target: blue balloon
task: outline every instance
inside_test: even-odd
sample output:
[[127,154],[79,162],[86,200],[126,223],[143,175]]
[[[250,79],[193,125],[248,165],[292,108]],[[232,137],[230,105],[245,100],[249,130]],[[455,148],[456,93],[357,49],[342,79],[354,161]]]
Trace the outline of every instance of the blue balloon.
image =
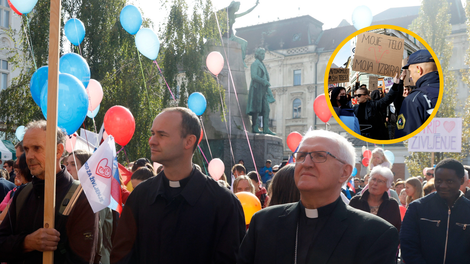
[[359,6],[354,9],[352,16],[352,20],[354,27],[358,30],[370,26],[372,21],[373,16],[371,11],[367,6],[363,5],[364,6]]
[[142,22],[142,16],[138,8],[132,5],[126,5],[122,10],[120,14],[120,21],[122,26],[126,31],[132,35],[135,35],[139,30],[141,26]]
[[207,106],[207,102],[203,94],[202,94],[198,92],[195,92],[191,94],[188,99],[188,108],[194,112],[197,116],[199,116],[203,114]]
[[41,101],[40,101],[42,89],[47,81],[48,79],[48,66],[44,66],[40,68],[33,74],[33,75],[30,82],[30,89],[32,97],[35,102],[38,106],[41,106]]
[[384,153],[387,158],[391,164],[394,164],[395,158],[395,157],[392,151],[388,150],[385,150]]
[[90,118],[94,118],[97,114],[99,112],[100,106],[99,104],[95,109],[96,110],[90,111],[88,109],[87,116]]
[[358,174],[356,173],[358,172],[356,167],[354,167],[352,173],[352,175],[350,176],[354,177]]
[[[85,119],[87,114],[89,101],[85,88],[82,83],[75,77],[66,73],[59,73],[58,110],[58,126],[64,129],[68,135],[72,134],[81,126]],[[44,116],[47,120],[47,100],[48,92],[47,81],[41,95],[41,108]]]
[[27,14],[32,11],[32,10],[35,6],[38,0],[10,0],[11,4],[21,13],[23,14]]
[[15,134],[18,140],[21,141],[22,141],[25,133],[25,128],[24,126],[20,126],[18,127],[17,128]]
[[67,53],[60,58],[59,65],[59,71],[62,73],[67,73],[72,75],[76,77],[83,83],[84,87],[87,87],[90,79],[91,74],[90,69],[85,59],[81,56],[75,53]]
[[85,28],[83,23],[79,19],[73,18],[74,19],[69,19],[66,23],[64,27],[65,34],[67,38],[73,45],[78,46],[83,40],[85,36]]
[[158,55],[160,47],[160,42],[157,35],[150,29],[146,28],[142,28],[144,29],[139,30],[137,34],[136,33],[135,41],[137,48],[143,55],[152,60],[156,59]]

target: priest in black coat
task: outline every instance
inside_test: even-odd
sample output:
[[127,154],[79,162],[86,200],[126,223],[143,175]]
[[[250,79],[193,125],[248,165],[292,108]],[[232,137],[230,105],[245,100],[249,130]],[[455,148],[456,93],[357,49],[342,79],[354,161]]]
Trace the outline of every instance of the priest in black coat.
[[304,136],[298,151],[294,155],[296,160],[294,178],[301,195],[300,202],[269,207],[260,211],[253,216],[249,229],[241,245],[238,259],[238,263],[299,263],[340,264],[357,263],[395,263],[398,244],[398,233],[395,227],[384,220],[371,214],[357,210],[343,203],[340,197],[341,187],[351,174],[355,160],[354,146],[343,137],[333,132],[318,130],[309,132]]

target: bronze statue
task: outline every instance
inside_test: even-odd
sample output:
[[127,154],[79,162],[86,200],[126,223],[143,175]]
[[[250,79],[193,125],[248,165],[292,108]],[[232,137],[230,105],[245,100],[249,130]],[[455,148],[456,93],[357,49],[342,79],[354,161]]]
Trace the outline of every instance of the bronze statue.
[[269,113],[270,111],[269,104],[275,101],[270,88],[269,75],[263,61],[265,57],[265,48],[258,48],[255,53],[256,60],[252,64],[250,69],[251,73],[251,81],[247,104],[247,115],[252,115],[252,133],[262,133],[258,130],[258,116],[263,116],[263,133],[266,134],[276,135],[269,128]]
[[235,22],[236,18],[242,17],[243,16],[249,13],[259,4],[259,0],[258,0],[254,6],[246,11],[245,12],[236,14],[239,10],[240,6],[240,2],[236,1],[232,1],[228,7],[224,9],[223,10],[227,12],[229,23],[229,28],[228,35],[230,39],[231,40],[236,42],[240,44],[241,45],[242,55],[242,59],[245,66],[246,67],[247,67],[244,61],[246,52],[247,42],[246,40],[236,36],[233,30],[233,25]]

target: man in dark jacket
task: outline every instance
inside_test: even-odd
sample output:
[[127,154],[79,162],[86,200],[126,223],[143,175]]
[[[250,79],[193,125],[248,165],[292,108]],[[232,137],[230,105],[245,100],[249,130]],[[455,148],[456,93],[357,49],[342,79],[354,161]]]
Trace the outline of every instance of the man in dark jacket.
[[[0,199],[3,200],[5,196],[6,196],[9,191],[16,187],[16,185],[14,184],[2,177],[1,172],[0,175]],[[5,174],[7,173],[5,170]]]
[[403,221],[400,233],[400,241],[403,260],[407,263],[419,264],[423,263],[469,263],[470,259],[470,234],[468,229],[470,216],[470,201],[463,197],[463,193],[459,189],[464,179],[464,169],[461,163],[453,159],[445,159],[438,163],[435,169],[435,184],[436,192],[430,194],[411,203],[408,208]]
[[[32,182],[24,187],[17,190],[4,221],[0,225],[0,262],[17,263],[42,263],[43,251],[54,251],[54,257],[55,263],[88,263],[96,251],[93,247],[95,226],[95,216],[84,194],[80,195],[68,217],[61,215],[59,209],[74,180],[64,166],[60,167],[60,158],[64,151],[65,135],[59,128],[57,129],[56,192],[55,228],[43,228],[44,222],[44,194],[45,174],[46,120],[30,122],[27,126],[23,141],[28,168],[34,176]],[[99,263],[99,258],[97,254],[92,263]],[[25,198],[20,201],[19,197]]]
[[389,264],[395,263],[395,258],[398,245],[398,234],[396,228],[381,218],[346,205],[340,198],[341,186],[350,178],[355,162],[355,154],[353,145],[343,137],[331,131],[314,130],[307,133],[303,138],[298,151],[294,155],[296,160],[294,175],[295,183],[301,194],[299,202],[268,207],[256,213],[252,219],[247,233],[240,247],[240,253],[237,263],[241,264],[256,263],[261,264],[266,263],[273,264],[296,263],[351,264],[355,263],[370,264],[374,263]]
[[154,264],[163,263],[235,263],[239,245],[245,233],[246,228],[243,211],[239,200],[226,188],[221,187],[218,183],[195,168],[192,163],[192,157],[197,145],[201,129],[197,116],[187,108],[167,108],[155,118],[151,130],[152,135],[149,141],[152,161],[160,163],[164,166],[164,170],[154,177],[140,184],[135,188],[127,201],[118,224],[118,228],[113,243],[113,248],[111,256],[111,263],[150,263]]
[[410,55],[407,65],[404,66],[403,69],[409,69],[410,75],[417,88],[412,91],[402,102],[397,120],[397,127],[395,133],[395,138],[399,138],[407,135],[413,132],[421,126],[426,121],[433,111],[437,102],[439,94],[439,76],[436,65],[432,56],[428,50],[420,50]]

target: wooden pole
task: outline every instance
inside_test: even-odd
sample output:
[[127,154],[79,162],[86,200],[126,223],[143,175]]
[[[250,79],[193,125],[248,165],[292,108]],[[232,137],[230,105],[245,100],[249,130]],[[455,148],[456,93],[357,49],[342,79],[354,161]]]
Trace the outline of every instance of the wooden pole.
[[[47,117],[46,153],[46,155],[44,201],[44,228],[54,228],[55,209],[56,179],[57,134],[58,102],[59,64],[60,29],[61,9],[61,0],[51,0],[50,11],[49,57],[48,86]],[[43,264],[52,264],[54,261],[54,251],[48,251],[43,253]]]
[[434,165],[434,161],[435,157],[434,152],[432,152],[431,157],[431,166],[433,169]]

